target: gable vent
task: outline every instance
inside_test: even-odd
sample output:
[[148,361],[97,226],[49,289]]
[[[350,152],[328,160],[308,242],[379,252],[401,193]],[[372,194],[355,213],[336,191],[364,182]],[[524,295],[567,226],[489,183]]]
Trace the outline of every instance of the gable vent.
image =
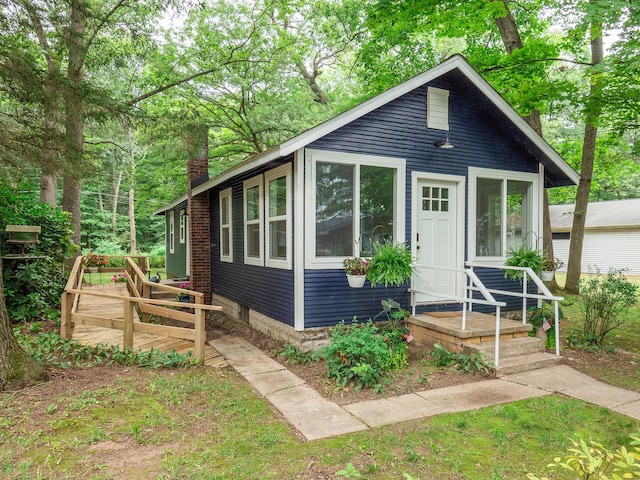
[[428,87],[427,92],[427,127],[433,129],[449,131],[448,116],[448,107],[449,91],[442,89],[432,87]]

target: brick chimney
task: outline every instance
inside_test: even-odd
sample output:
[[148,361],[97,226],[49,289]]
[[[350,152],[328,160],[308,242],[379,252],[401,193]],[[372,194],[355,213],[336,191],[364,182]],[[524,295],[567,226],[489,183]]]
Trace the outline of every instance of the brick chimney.
[[204,300],[206,304],[211,304],[212,299],[211,280],[211,249],[210,226],[209,191],[192,197],[192,188],[208,180],[208,128],[202,127],[199,133],[200,152],[196,157],[189,160],[187,164],[188,192],[188,207],[187,205],[189,236],[189,256],[188,260],[190,267],[190,283],[193,290],[204,293]]

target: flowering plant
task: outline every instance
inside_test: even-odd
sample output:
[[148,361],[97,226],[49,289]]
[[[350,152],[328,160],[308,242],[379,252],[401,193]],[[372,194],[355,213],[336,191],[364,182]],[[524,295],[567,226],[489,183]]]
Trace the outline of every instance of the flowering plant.
[[190,283],[191,282],[187,281],[182,283],[179,285],[179,288],[183,289],[190,290]]
[[121,273],[113,276],[112,281],[115,283],[125,283],[126,281],[126,275],[123,273]]
[[108,255],[101,255],[91,252],[85,256],[84,264],[88,267],[99,267],[107,265],[109,262]]
[[347,275],[365,275],[369,269],[369,263],[366,259],[359,257],[354,257],[352,258],[348,258],[343,261],[343,266],[345,269]]

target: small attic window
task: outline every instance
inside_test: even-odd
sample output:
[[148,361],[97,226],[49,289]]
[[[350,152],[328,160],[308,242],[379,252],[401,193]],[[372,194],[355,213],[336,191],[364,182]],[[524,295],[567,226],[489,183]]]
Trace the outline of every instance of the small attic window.
[[427,92],[427,127],[433,129],[449,131],[448,116],[448,107],[449,91],[442,89],[432,87],[428,87]]

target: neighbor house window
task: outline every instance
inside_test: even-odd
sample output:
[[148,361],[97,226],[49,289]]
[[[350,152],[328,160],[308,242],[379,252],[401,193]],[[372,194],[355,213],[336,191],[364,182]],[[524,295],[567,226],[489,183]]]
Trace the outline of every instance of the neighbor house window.
[[175,249],[175,211],[171,210],[169,214],[169,249],[170,253],[174,253]]
[[219,195],[220,215],[220,260],[224,262],[233,262],[232,239],[232,191],[230,187],[228,189],[221,191]]
[[184,245],[186,238],[186,214],[185,209],[181,209],[179,213],[179,242]]
[[246,264],[260,265],[264,265],[263,258],[263,214],[263,195],[262,174],[244,182],[244,259]]
[[404,238],[404,203],[405,161],[401,159],[312,150],[307,150],[307,191],[307,231],[312,233],[308,236],[307,247],[311,254],[309,267],[314,268],[332,268],[341,267],[343,258],[354,256],[373,256],[375,243],[402,242]]
[[290,240],[291,224],[291,203],[290,199],[291,191],[291,165],[287,164],[265,173],[265,205],[266,227],[266,265],[271,267],[286,268],[291,268],[291,244]]
[[516,249],[525,244],[533,248],[541,248],[541,245],[536,245],[539,230],[538,187],[538,176],[534,174],[496,170],[470,168],[470,198],[474,199],[469,213],[472,239],[470,246],[474,249],[470,256],[480,259],[504,259],[512,249]]

